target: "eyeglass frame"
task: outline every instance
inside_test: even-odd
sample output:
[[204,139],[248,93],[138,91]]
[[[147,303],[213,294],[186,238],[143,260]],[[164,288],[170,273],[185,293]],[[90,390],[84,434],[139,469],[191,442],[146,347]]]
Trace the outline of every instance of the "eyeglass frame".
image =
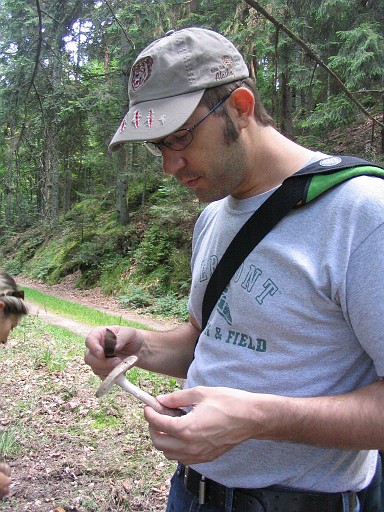
[[25,296],[24,290],[16,290],[14,291],[5,293],[1,293],[0,295],[0,299],[1,301],[1,297],[5,297],[9,296],[18,298],[23,300]]
[[[241,84],[235,89],[231,91],[222,98],[207,114],[190,128],[183,128],[179,129],[163,138],[161,141],[157,142],[143,141],[144,145],[150,153],[157,157],[162,157],[162,152],[160,146],[163,146],[173,151],[181,151],[188,147],[192,143],[193,139],[193,134],[192,130],[196,128],[225,102],[237,88],[242,86],[245,80],[242,80]],[[169,137],[180,132],[188,132],[190,135],[190,140],[185,146],[176,149],[169,146],[164,141]]]

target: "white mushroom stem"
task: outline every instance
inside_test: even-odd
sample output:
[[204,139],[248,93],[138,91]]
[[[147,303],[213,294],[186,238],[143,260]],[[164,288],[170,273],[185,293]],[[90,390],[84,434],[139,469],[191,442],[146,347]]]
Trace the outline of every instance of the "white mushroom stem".
[[130,393],[137,398],[143,402],[147,405],[151,407],[157,412],[161,414],[173,416],[182,416],[186,412],[181,409],[174,409],[163,406],[157,399],[137,386],[132,383],[126,379],[124,375],[120,375],[115,379],[115,383],[119,386],[124,390]]
[[169,408],[162,405],[157,399],[130,382],[125,376],[126,372],[135,365],[138,359],[134,354],[124,360],[110,372],[110,373],[104,380],[96,392],[96,396],[99,398],[108,392],[113,386],[115,384],[119,386],[124,390],[136,397],[159,413],[172,416],[181,416],[185,414],[185,410]]
[[152,396],[148,393],[144,391],[137,386],[132,383],[127,379],[126,379],[124,375],[119,375],[115,380],[115,384],[119,386],[124,390],[130,393],[137,398],[143,402],[147,405],[150,406],[156,410],[158,409],[158,405],[161,405],[156,398]]

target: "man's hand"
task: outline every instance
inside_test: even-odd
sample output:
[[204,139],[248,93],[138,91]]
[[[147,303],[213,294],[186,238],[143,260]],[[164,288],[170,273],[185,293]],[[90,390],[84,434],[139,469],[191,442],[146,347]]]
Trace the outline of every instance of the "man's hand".
[[10,490],[11,479],[10,477],[11,471],[9,466],[5,463],[0,463],[0,499],[8,495]]
[[104,346],[107,327],[98,327],[93,329],[86,338],[86,348],[84,360],[92,369],[94,373],[103,379],[124,359],[135,354],[138,358],[137,366],[147,370],[177,377],[185,378],[190,364],[193,358],[196,339],[200,332],[198,328],[193,322],[189,321],[168,331],[152,331],[120,326],[112,326],[108,327],[116,336],[117,340],[115,350],[115,357],[105,357]]
[[190,408],[190,412],[185,416],[178,418],[165,417],[158,414],[149,407],[145,407],[145,416],[148,422],[153,443],[167,458],[178,460],[186,464],[194,464],[212,461],[235,446],[249,439],[279,441],[285,441],[322,447],[352,450],[384,449],[384,435],[382,426],[384,422],[384,381],[379,381],[346,394],[318,397],[292,397],[267,394],[254,393],[222,387],[198,387],[172,393],[157,398],[163,405],[173,408]]
[[169,395],[158,398],[161,403],[170,407],[192,407],[191,411],[187,415],[177,418],[162,416],[149,407],[145,407],[145,417],[148,421],[152,440],[155,447],[162,452],[169,459],[178,460],[186,464],[193,464],[210,461],[215,459],[235,446],[251,437],[249,400],[253,394],[246,392],[228,388],[198,387],[176,392]]
[[122,360],[131,355],[139,353],[142,345],[142,339],[138,330],[129,327],[115,326],[111,326],[107,328],[115,333],[117,340],[115,350],[115,357],[106,357],[104,351],[104,343],[106,332],[106,327],[98,327],[93,329],[88,335],[86,339],[86,349],[84,359],[85,363],[91,367],[94,373],[103,379],[109,374],[111,370],[119,364]]

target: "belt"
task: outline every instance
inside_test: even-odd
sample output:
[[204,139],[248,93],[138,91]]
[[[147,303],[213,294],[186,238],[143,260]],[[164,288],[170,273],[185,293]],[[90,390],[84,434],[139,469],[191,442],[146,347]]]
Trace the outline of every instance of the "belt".
[[[343,499],[341,493],[329,493],[289,490],[280,490],[272,488],[253,489],[243,488],[235,488],[233,491],[233,501],[232,512],[343,512]],[[231,489],[210,479],[205,477],[188,466],[179,465],[179,470],[181,475],[184,471],[184,484],[187,490],[199,497],[199,504],[202,505],[208,503],[213,506],[220,507],[224,509],[227,491]],[[355,510],[357,503],[356,493],[348,492],[349,502],[349,512],[353,512]]]

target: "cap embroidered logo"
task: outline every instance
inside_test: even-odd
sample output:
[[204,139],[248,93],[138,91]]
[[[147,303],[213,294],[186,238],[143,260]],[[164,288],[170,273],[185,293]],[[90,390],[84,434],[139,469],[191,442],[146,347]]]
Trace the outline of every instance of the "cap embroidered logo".
[[140,111],[138,110],[136,110],[133,114],[132,122],[135,127],[135,128],[139,128],[140,124],[141,116],[142,118]]
[[135,63],[132,69],[132,90],[136,91],[150,78],[152,70],[153,62],[152,57],[148,56]]
[[218,68],[214,68],[213,70],[215,73],[215,77],[216,81],[219,81],[231,76],[234,76],[234,64],[232,58],[228,56],[223,56],[222,60],[223,64]]

